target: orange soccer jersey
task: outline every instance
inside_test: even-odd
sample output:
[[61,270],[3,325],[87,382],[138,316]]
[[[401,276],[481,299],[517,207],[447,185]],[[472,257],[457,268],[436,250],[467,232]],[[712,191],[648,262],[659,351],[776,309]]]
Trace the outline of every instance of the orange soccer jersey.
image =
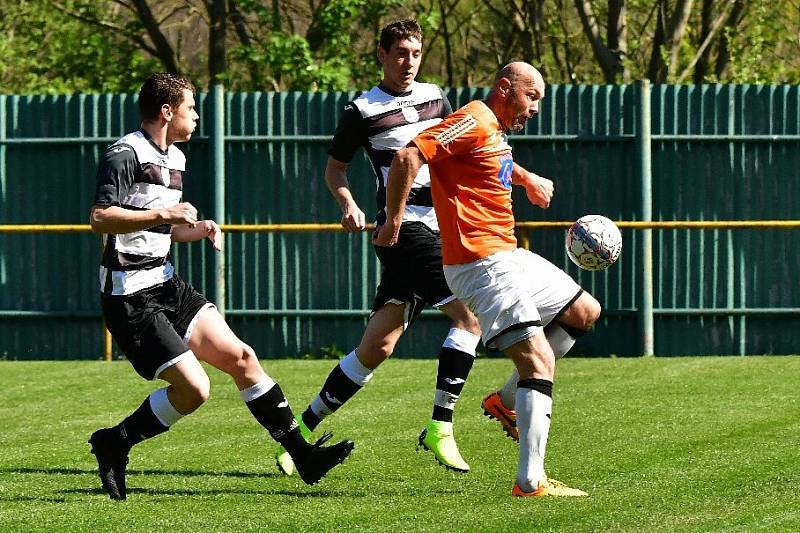
[[482,101],[472,101],[436,125],[420,133],[413,141],[425,157],[430,170],[432,195],[441,233],[443,264],[448,265],[469,263],[501,251],[514,250],[516,246],[511,196],[513,160],[506,136],[493,112]]

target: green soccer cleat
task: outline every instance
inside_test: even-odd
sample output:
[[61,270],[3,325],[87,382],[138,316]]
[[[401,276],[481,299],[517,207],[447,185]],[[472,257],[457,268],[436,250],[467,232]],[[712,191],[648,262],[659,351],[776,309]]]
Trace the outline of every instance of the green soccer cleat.
[[[285,475],[290,476],[294,473],[295,467],[292,457],[285,449],[283,446],[279,446],[275,454],[276,466],[281,473]],[[310,429],[307,428],[301,418],[295,417],[300,429],[302,437],[308,442],[312,433]]]
[[452,422],[446,422],[431,420],[419,436],[418,443],[419,441],[418,449],[421,447],[433,453],[438,462],[447,468],[456,471],[465,473],[470,471],[470,467],[464,460],[459,451],[453,435]]

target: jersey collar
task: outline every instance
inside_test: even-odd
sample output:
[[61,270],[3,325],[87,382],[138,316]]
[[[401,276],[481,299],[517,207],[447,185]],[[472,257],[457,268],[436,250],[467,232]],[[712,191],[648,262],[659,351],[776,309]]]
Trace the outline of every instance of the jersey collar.
[[168,155],[168,146],[167,150],[163,150],[155,143],[150,135],[142,128],[137,131],[139,131],[150,144],[153,148],[163,155]]
[[408,96],[412,93],[415,82],[413,82],[408,91],[402,92],[397,92],[392,90],[386,86],[382,83],[378,83],[378,88],[382,91],[388,94],[393,97],[404,97]]

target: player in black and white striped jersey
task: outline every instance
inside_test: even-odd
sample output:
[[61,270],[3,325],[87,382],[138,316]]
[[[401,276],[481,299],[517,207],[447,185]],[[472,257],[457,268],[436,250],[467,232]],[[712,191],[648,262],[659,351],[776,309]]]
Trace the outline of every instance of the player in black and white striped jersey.
[[222,247],[222,232],[214,220],[198,220],[196,207],[182,200],[182,174],[185,169],[185,156],[173,143],[189,141],[199,117],[195,109],[194,88],[188,80],[168,74],[153,74],[143,85],[138,96],[143,123],[138,131],[126,135],[107,149],[99,164],[94,204],[90,217],[92,230],[103,235],[104,247],[100,277],[102,311],[108,329],[139,375],[149,380],[162,379],[170,385],[152,392],[134,412],[116,426],[95,431],[88,440],[97,459],[102,486],[112,499],[126,499],[126,467],[130,449],[143,440],[167,431],[177,420],[199,408],[209,397],[209,379],[198,358],[231,375],[242,399],[258,422],[293,455],[303,480],[312,485],[348,456],[354,445],[349,440],[327,447],[320,446],[331,436],[326,434],[313,446],[304,440],[281,388],[263,370],[253,350],[233,333],[215,307],[175,273],[169,258],[171,243],[208,239],[218,252]]
[[[453,433],[453,410],[473,364],[480,333],[478,322],[465,306],[453,296],[444,278],[438,224],[432,202],[428,169],[424,166],[416,176],[407,202],[398,246],[374,248],[383,268],[369,322],[360,343],[332,370],[318,395],[303,413],[300,428],[307,436],[329,415],[347,401],[371,379],[373,371],[390,356],[403,332],[426,304],[443,311],[453,322],[441,348],[432,418],[419,437],[419,445],[432,451],[438,462],[451,469],[467,473],[470,468],[459,452]],[[422,31],[415,20],[401,20],[388,25],[382,30],[377,54],[383,68],[382,82],[346,105],[331,146],[325,175],[326,183],[343,211],[341,225],[349,232],[365,229],[365,215],[353,198],[347,181],[347,168],[357,150],[364,147],[376,176],[377,225],[385,221],[385,182],[394,154],[421,131],[438,123],[453,110],[439,86],[415,81],[422,55]],[[279,448],[276,458],[279,469],[289,475],[293,469],[290,458]]]

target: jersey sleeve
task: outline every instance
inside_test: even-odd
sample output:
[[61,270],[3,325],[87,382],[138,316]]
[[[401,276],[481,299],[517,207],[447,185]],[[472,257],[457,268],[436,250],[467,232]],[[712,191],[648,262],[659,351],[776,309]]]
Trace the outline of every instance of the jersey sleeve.
[[126,144],[116,144],[108,148],[100,160],[96,177],[96,189],[94,201],[94,205],[109,206],[115,205],[119,206],[133,184],[138,163],[135,153],[132,147]]
[[352,160],[355,153],[366,142],[363,125],[363,118],[353,102],[350,102],[345,106],[343,114],[335,131],[332,143],[327,153],[337,160],[344,163],[348,163]]
[[441,122],[425,130],[412,140],[422,153],[428,163],[455,155],[468,153],[480,145],[486,136],[485,129],[473,115],[467,110],[463,108],[450,115]]

